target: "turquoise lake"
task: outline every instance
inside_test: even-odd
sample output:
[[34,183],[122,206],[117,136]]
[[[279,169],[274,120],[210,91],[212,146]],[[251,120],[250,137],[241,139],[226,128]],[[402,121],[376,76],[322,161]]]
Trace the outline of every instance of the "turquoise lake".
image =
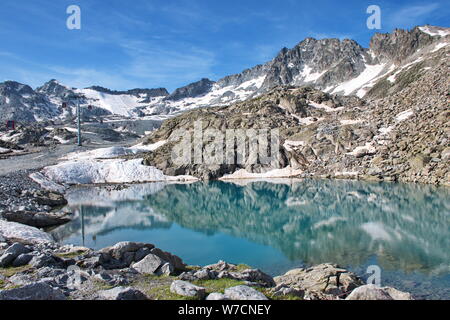
[[329,262],[348,268],[364,279],[371,275],[366,273],[368,266],[377,265],[382,269],[381,284],[410,292],[419,299],[450,299],[450,189],[419,185],[322,180],[280,180],[233,183],[223,182],[199,182],[191,184],[172,184],[158,183],[128,186],[124,188],[116,186],[73,188],[68,195],[69,207],[77,215],[73,221],[52,231],[57,241],[99,249],[123,241],[147,242],[179,256],[187,263],[193,265],[206,265],[222,260],[234,263],[244,263],[273,275],[279,275],[293,268]]

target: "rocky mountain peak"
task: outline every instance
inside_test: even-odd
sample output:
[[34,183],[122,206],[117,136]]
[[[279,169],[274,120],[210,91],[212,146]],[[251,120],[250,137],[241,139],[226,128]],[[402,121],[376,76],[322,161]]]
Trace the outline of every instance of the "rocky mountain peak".
[[[318,82],[319,88],[322,83],[328,85],[346,80],[360,73],[364,67],[364,58],[366,55],[366,50],[359,45],[356,41],[347,39],[343,40],[335,39],[317,39],[309,37],[307,38],[291,49],[283,49],[271,63],[268,74],[262,88],[269,89],[279,85],[290,85],[288,84],[300,85],[312,82]],[[318,81],[323,76],[325,76],[322,82]]]
[[35,91],[39,93],[48,95],[53,96],[63,97],[73,93],[73,90],[61,84],[61,83],[54,79],[52,79],[44,84],[43,86],[37,88]]
[[203,95],[210,91],[215,82],[210,80],[206,78],[204,78],[199,81],[195,82],[183,87],[177,89],[171,94],[165,98],[165,100],[176,101],[186,98],[202,96]]
[[436,40],[431,35],[421,31],[420,27],[416,27],[411,30],[396,29],[391,33],[376,33],[372,38],[370,42],[370,50],[377,56],[379,61],[392,61],[396,63],[399,63],[409,56],[411,55],[421,48],[426,46]]
[[15,81],[6,81],[2,83],[0,83],[0,94],[4,95],[13,94],[26,95],[30,95],[34,93],[33,89],[29,86]]

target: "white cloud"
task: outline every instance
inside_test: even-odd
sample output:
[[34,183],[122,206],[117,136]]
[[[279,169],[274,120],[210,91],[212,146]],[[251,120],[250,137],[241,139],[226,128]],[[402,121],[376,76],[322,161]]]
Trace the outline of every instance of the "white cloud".
[[392,13],[387,15],[387,26],[390,28],[407,28],[419,25],[425,24],[430,14],[436,11],[439,7],[439,3],[430,3],[423,5],[416,5],[406,6]]

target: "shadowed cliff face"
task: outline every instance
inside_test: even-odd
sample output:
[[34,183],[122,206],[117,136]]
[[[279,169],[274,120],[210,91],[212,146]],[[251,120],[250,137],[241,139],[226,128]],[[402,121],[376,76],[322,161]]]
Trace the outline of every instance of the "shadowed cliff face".
[[[108,209],[85,204],[85,227],[100,236],[121,229],[154,229],[169,228],[172,223],[205,234],[204,241],[208,241],[207,235],[223,234],[276,248],[292,261],[301,261],[307,264],[316,264],[326,262],[357,266],[362,265],[374,257],[382,269],[409,272],[417,271],[428,274],[448,274],[449,256],[449,225],[450,200],[449,189],[412,185],[369,183],[349,181],[307,180],[290,184],[276,184],[265,182],[253,182],[242,186],[221,182],[200,183],[181,185],[168,185],[149,192],[142,188],[142,194],[130,193],[126,188],[123,192],[133,196],[133,200],[115,196]],[[69,226],[66,227],[66,236],[77,229]],[[89,199],[87,188],[79,199]],[[95,192],[90,192],[90,197],[94,197]]]

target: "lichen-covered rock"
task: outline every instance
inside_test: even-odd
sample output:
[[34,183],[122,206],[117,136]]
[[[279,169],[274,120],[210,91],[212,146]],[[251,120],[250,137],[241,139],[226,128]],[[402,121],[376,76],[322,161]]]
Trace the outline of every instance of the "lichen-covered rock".
[[225,289],[224,293],[225,297],[231,300],[250,300],[254,301],[259,300],[268,300],[268,299],[265,295],[251,287],[243,285],[239,285],[241,286],[237,286]]
[[117,287],[112,289],[99,291],[98,295],[99,295],[100,299],[107,300],[148,300],[148,298],[145,294],[138,290],[137,289],[128,287],[129,288],[123,287]]
[[0,300],[66,300],[65,296],[61,290],[54,288],[47,284],[43,283],[37,283],[33,284],[27,285],[23,287],[7,290],[0,290]]
[[389,287],[379,287],[375,285],[371,284],[370,285],[366,285],[359,287],[352,291],[350,295],[345,300],[413,300],[411,294],[399,291],[399,290]]
[[206,289],[202,287],[197,286],[185,281],[178,280],[174,281],[173,281],[170,287],[171,292],[182,296],[198,298],[199,299],[203,299],[206,295]]
[[354,274],[344,269],[340,268],[336,265],[328,264],[322,264],[320,265],[305,269],[295,269],[288,271],[285,275],[276,277],[274,279],[277,285],[284,285],[307,293],[309,297],[315,297],[318,299],[330,299],[343,298],[355,288],[363,284],[361,280]]

